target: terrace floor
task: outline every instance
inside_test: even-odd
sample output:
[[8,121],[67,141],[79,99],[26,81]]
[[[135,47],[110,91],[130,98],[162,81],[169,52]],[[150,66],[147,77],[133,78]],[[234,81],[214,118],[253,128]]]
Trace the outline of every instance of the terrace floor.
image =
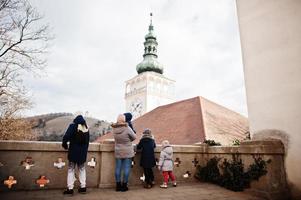
[[48,190],[26,191],[18,191],[0,192],[0,199],[3,200],[41,200],[39,199],[48,200],[56,199],[89,200],[222,200],[226,199],[233,200],[263,200],[263,198],[255,197],[248,193],[244,192],[234,192],[212,184],[204,183],[188,183],[184,184],[179,184],[178,187],[170,187],[167,189],[161,189],[157,184],[151,189],[145,189],[141,187],[136,186],[134,187],[130,187],[130,190],[126,192],[115,192],[114,189],[108,189],[88,188],[87,194],[79,194],[76,190],[73,196],[65,196],[62,194],[62,190]]

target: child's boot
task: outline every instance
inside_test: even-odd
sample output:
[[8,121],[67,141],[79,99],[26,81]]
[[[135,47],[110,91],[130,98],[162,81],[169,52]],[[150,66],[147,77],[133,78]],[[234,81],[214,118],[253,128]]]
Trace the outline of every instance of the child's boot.
[[155,181],[152,181],[151,184],[153,187],[155,185]]
[[167,183],[164,182],[161,186],[160,184],[160,188],[167,188]]
[[176,187],[177,185],[176,181],[173,182],[173,187]]
[[153,186],[152,185],[147,183],[145,183],[144,186],[144,188],[149,189]]

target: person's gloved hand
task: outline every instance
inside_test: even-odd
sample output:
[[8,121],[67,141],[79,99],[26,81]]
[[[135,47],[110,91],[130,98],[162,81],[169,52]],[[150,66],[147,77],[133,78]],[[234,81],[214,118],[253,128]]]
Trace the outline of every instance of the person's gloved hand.
[[68,144],[66,143],[62,143],[62,147],[66,150],[68,150]]

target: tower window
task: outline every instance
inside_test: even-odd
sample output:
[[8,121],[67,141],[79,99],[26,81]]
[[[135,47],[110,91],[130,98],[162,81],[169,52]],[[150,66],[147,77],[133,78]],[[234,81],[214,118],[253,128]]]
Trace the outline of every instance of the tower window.
[[148,46],[148,52],[152,51],[151,50],[151,46]]

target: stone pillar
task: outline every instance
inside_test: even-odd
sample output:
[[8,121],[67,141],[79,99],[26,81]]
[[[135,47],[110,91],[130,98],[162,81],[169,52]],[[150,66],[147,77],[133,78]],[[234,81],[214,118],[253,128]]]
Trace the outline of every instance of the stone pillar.
[[102,142],[102,144],[100,146],[101,157],[100,166],[100,171],[99,186],[97,187],[104,188],[109,188],[114,186],[115,184],[115,180],[114,173],[115,165],[114,146],[114,140],[109,140],[109,139]]
[[250,1],[242,0],[237,0],[237,8],[242,50],[243,58],[248,110],[250,124],[251,138],[257,138],[274,137],[282,139],[286,147],[286,160],[285,158],[286,171],[292,195],[294,199],[301,199],[301,173],[299,173],[299,168],[301,164],[301,158],[300,156],[301,148],[301,83],[300,79],[301,75],[301,1],[297,0],[254,0]]

